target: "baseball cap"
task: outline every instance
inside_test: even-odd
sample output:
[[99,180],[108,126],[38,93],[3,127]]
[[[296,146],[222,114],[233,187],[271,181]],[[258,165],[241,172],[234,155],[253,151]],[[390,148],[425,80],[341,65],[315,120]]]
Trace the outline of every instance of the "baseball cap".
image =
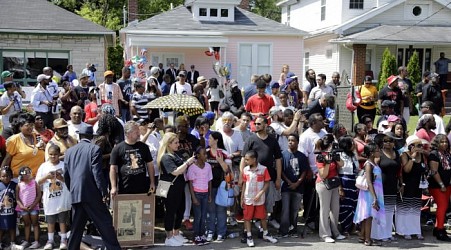
[[394,101],[390,100],[385,100],[381,103],[381,107],[394,107],[396,103]]
[[281,108],[277,106],[273,106],[270,110],[269,112],[271,116],[276,114],[281,111],[283,110]]
[[238,87],[238,83],[235,79],[231,79],[230,82],[232,88],[237,87]]
[[113,75],[114,77],[114,73],[110,70],[108,70],[104,72],[104,77],[106,77],[110,75]]
[[215,113],[211,111],[208,111],[204,113],[203,112],[202,116],[209,120],[211,120],[215,118]]
[[416,135],[412,135],[408,137],[407,137],[406,141],[406,145],[408,146],[412,144],[413,143],[417,142],[418,143],[422,143],[423,145],[427,144],[431,144],[428,141],[420,138]]
[[392,75],[391,76],[387,78],[387,82],[389,86],[390,85],[394,83],[398,78],[398,76]]
[[150,74],[153,75],[157,74],[159,72],[159,68],[157,67],[152,67],[150,71]]
[[59,118],[53,121],[53,127],[56,129],[68,127],[68,125],[65,119],[61,118]]
[[293,79],[298,77],[292,72],[288,72],[290,73],[287,73],[287,78],[293,78]]
[[387,119],[388,122],[395,122],[400,120],[400,118],[398,116],[394,115],[389,115]]
[[78,130],[78,134],[81,135],[92,135],[94,134],[93,127],[94,126],[83,126]]
[[201,84],[208,81],[204,76],[199,76],[197,79],[197,83]]
[[41,75],[38,75],[37,79],[37,83],[38,81],[39,83],[45,79],[47,80],[51,79],[51,77],[44,74],[39,74]]
[[12,74],[12,72],[8,71],[3,71],[1,74],[1,78],[6,78],[11,76]]
[[180,71],[178,75],[179,76],[183,76],[181,75],[186,76],[186,72],[184,71]]
[[279,88],[280,87],[279,83],[274,81],[274,83],[273,81],[270,85],[271,89],[274,88]]

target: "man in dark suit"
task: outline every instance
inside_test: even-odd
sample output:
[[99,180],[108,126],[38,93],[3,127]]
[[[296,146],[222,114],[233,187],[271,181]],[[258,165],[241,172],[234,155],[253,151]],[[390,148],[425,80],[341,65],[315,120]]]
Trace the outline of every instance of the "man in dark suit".
[[197,82],[197,78],[199,77],[199,73],[196,69],[195,71],[195,65],[191,65],[191,70],[187,73],[187,77],[186,81],[192,85],[193,87]]
[[79,131],[80,142],[66,151],[64,163],[65,169],[64,177],[66,185],[70,191],[72,200],[72,232],[69,239],[68,250],[79,250],[84,228],[89,217],[93,221],[100,233],[103,241],[107,249],[112,250],[120,250],[121,248],[114,230],[111,214],[109,212],[105,203],[108,197],[107,184],[102,171],[102,152],[99,146],[93,144],[89,141],[93,138],[93,129],[92,126],[82,127]]
[[175,82],[176,80],[177,75],[177,71],[174,67],[174,65],[175,64],[171,63],[169,68],[166,70],[166,74],[170,75],[171,79],[171,84]]
[[[159,75],[157,79],[160,84],[163,82],[163,77],[165,73],[165,71],[163,67],[163,63],[159,63],[158,67],[159,69]],[[150,66],[149,70],[151,68]]]

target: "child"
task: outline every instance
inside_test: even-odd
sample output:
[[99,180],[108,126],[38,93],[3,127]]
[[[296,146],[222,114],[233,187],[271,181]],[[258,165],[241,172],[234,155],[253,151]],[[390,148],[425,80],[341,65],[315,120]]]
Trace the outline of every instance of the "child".
[[298,212],[300,208],[302,198],[304,189],[303,184],[309,165],[308,158],[302,153],[298,151],[299,137],[297,134],[290,134],[288,137],[288,149],[282,152],[282,160],[283,164],[282,177],[284,181],[281,189],[282,201],[281,223],[279,231],[283,238],[289,236],[293,237],[298,237],[297,232],[297,226]]
[[[145,119],[149,118],[149,113],[148,109],[143,108],[149,101],[149,95],[151,94],[145,94],[144,92],[145,88],[139,82],[134,84],[135,91],[132,96],[131,101],[131,111],[133,116],[137,116],[140,119]],[[154,89],[154,85],[151,85],[153,86],[153,87],[149,89]]]
[[16,235],[16,218],[17,218],[15,209],[16,197],[15,192],[17,184],[13,181],[11,181],[13,175],[12,170],[6,166],[1,169],[0,174],[0,181],[1,179],[0,188],[0,202],[1,206],[0,211],[0,242],[3,237],[3,233],[6,231],[9,232],[10,239],[11,249],[19,247],[15,245]]
[[206,163],[207,157],[205,148],[201,147],[198,147],[195,153],[196,163],[190,166],[188,170],[187,177],[189,181],[190,192],[191,194],[194,213],[194,245],[203,245],[208,244],[204,236],[205,228],[205,223],[207,212],[207,207],[209,202],[215,202],[211,200],[211,191],[212,169],[210,164]]
[[257,152],[249,149],[244,158],[246,166],[243,170],[242,176],[243,182],[241,201],[241,205],[243,209],[245,226],[245,229],[247,233],[247,244],[250,248],[254,246],[251,229],[251,219],[260,219],[263,230],[263,240],[273,243],[277,243],[277,239],[273,238],[268,232],[267,225],[267,215],[265,207],[265,193],[269,187],[269,182],[271,179],[267,168],[261,165],[257,161]]
[[67,236],[66,234],[67,230],[66,223],[69,219],[69,215],[71,207],[71,196],[64,182],[63,172],[64,164],[63,162],[59,160],[60,154],[60,147],[54,144],[48,148],[49,160],[40,166],[36,175],[36,179],[38,183],[42,188],[43,194],[43,204],[44,212],[48,226],[48,240],[43,249],[53,249],[54,243],[55,223],[59,222],[61,240],[59,249],[67,249]]
[[382,181],[382,172],[380,167],[375,164],[375,158],[380,158],[380,151],[378,147],[375,143],[370,143],[364,146],[364,156],[368,158],[364,165],[365,176],[368,184],[368,190],[360,190],[356,210],[354,217],[354,223],[361,223],[361,235],[359,241],[367,246],[376,245],[380,245],[380,243],[372,242],[370,236],[371,236],[372,220],[379,224],[385,224],[385,216]]
[[[24,223],[25,239],[21,245],[25,248],[36,249],[40,247],[39,240],[39,204],[41,197],[41,191],[39,186],[33,178],[32,175],[32,170],[28,166],[20,167],[19,174],[19,183],[16,188],[17,200],[16,212],[19,211]],[[35,241],[30,245],[31,224],[34,228],[34,237]]]

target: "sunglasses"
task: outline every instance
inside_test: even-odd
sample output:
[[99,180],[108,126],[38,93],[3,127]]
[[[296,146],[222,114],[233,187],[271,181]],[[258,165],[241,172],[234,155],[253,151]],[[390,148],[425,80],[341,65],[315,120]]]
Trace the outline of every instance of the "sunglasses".
[[383,140],[384,143],[393,143],[395,141],[391,140]]
[[421,148],[424,146],[421,144],[414,144],[414,147]]
[[258,126],[262,125],[262,123],[253,123]]

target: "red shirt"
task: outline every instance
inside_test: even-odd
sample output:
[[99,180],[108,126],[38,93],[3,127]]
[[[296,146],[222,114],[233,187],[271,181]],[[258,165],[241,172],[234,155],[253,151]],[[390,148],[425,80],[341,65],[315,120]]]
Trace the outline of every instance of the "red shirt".
[[[269,111],[275,104],[273,98],[269,95],[265,94],[263,97],[259,97],[258,94],[254,94],[256,95],[251,96],[246,104],[245,109],[247,111],[253,113],[262,113],[266,115],[266,117],[269,113]],[[254,121],[251,121],[250,125],[251,127],[251,131],[255,131],[255,128]]]
[[[97,111],[98,107],[96,103],[95,102],[91,102],[85,106],[84,110],[86,114],[84,123],[88,123],[88,119],[93,118],[95,118],[97,115]],[[95,121],[94,123],[89,123],[92,125],[94,125]]]
[[[337,166],[336,162],[332,161],[329,166],[329,172],[326,178],[324,179],[328,179],[333,177],[338,176]],[[324,163],[322,163],[316,162],[318,169],[320,169],[324,168],[326,164]],[[317,183],[323,182],[319,175],[319,171],[317,174],[316,184]]]

